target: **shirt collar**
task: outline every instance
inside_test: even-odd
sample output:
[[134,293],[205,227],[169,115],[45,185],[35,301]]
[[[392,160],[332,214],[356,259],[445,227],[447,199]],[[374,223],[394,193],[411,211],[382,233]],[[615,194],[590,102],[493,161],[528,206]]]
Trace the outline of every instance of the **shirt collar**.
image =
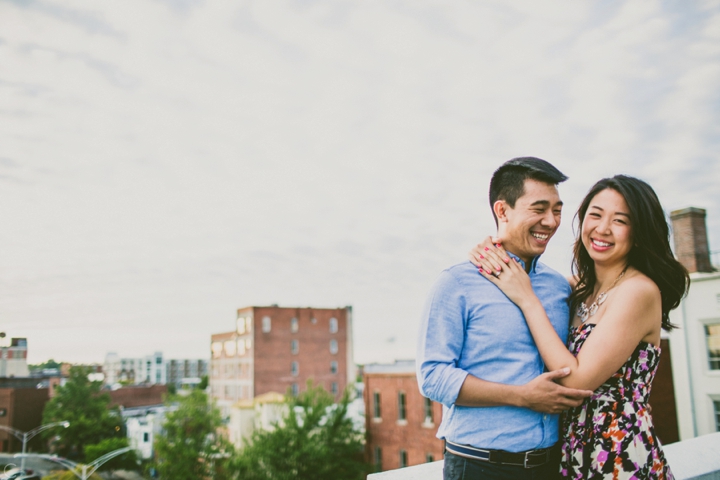
[[[536,273],[536,268],[540,255],[539,255],[532,258],[530,268],[530,273]],[[527,271],[525,262],[516,255],[510,252],[507,252],[509,256],[513,258],[519,262],[522,266]]]

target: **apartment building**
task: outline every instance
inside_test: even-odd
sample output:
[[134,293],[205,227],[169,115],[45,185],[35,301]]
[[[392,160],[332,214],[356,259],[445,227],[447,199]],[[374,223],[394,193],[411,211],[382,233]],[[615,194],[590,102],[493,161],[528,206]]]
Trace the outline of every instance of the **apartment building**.
[[11,338],[9,342],[5,342],[5,333],[0,331],[0,377],[25,377],[29,376],[29,371],[27,361],[27,338]]
[[211,353],[210,384],[212,395],[227,417],[231,405],[239,401],[251,400],[260,395],[271,392],[296,394],[305,389],[308,380],[318,383],[339,398],[348,384],[354,382],[355,376],[352,343],[352,308],[311,308],[281,307],[275,305],[267,307],[253,306],[238,309],[234,330],[228,332],[211,335]]
[[432,462],[443,458],[444,446],[443,441],[435,437],[442,418],[442,405],[424,397],[420,394],[416,376],[415,360],[404,360],[389,364],[366,364],[363,372],[366,427],[366,461],[373,465],[376,472]]
[[706,210],[692,207],[671,212],[676,256],[686,267],[690,273],[691,284],[688,294],[679,307],[671,313],[670,321],[680,327],[670,333],[671,353],[680,441],[699,436],[720,431],[720,272],[712,265],[706,227]]

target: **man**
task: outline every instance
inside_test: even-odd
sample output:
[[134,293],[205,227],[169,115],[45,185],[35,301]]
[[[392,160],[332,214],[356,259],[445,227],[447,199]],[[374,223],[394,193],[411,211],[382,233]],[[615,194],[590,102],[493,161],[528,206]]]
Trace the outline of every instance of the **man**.
[[[558,412],[577,405],[593,392],[565,388],[552,381],[565,375],[567,371],[544,372],[544,365],[521,312],[499,289],[481,275],[473,264],[465,262],[443,271],[431,293],[423,315],[418,354],[418,381],[423,395],[444,405],[443,417],[437,436],[446,440],[444,475],[445,480],[460,480],[474,478],[541,479],[557,477],[559,466],[554,447],[558,440]],[[546,161],[531,156],[509,160],[494,172],[490,185],[490,204],[498,227],[497,234],[507,252],[521,262],[529,274],[533,286],[559,336],[566,340],[569,326],[569,309],[567,300],[571,290],[565,277],[537,261],[560,224],[562,205],[556,186],[568,178]]]

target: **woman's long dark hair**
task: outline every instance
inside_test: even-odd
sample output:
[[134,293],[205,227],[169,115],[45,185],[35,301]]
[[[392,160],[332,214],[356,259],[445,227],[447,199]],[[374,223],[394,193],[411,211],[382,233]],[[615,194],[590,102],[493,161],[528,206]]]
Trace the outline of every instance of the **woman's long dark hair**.
[[597,282],[594,263],[582,242],[582,224],[586,213],[593,198],[600,192],[606,189],[614,190],[624,197],[629,209],[631,229],[632,247],[627,258],[627,265],[638,270],[655,282],[661,292],[662,302],[662,328],[669,331],[676,326],[669,322],[669,312],[677,307],[689,288],[689,278],[687,270],[674,258],[669,241],[670,231],[662,208],[657,196],[651,186],[639,179],[623,175],[617,175],[611,178],[602,179],[593,186],[583,200],[576,215],[578,222],[577,238],[574,246],[573,273],[578,276],[578,283],[570,298],[571,311],[575,313],[580,303],[592,294]]

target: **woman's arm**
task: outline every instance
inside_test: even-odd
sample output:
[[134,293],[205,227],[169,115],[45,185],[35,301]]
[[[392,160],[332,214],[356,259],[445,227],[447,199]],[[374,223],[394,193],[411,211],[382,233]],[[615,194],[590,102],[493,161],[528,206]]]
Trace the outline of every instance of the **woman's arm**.
[[550,371],[566,367],[570,369],[570,374],[558,381],[564,386],[582,389],[595,389],[603,383],[625,363],[641,340],[650,334],[654,328],[659,328],[661,315],[659,290],[653,282],[643,276],[628,278],[613,290],[610,301],[606,303],[602,319],[585,342],[577,358],[571,354],[555,332],[540,301],[534,293],[526,272],[514,260],[503,268],[500,278],[483,272],[489,280],[497,285],[522,311],[542,358]]

